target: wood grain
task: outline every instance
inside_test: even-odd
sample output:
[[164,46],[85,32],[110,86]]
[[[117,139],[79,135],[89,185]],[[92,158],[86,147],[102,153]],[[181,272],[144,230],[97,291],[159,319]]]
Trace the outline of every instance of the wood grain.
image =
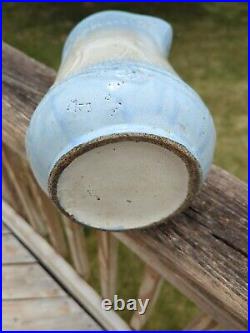
[[54,297],[61,296],[65,295],[64,291],[60,288],[56,282],[52,279],[38,263],[31,263],[33,264],[11,265],[4,265],[2,269],[3,275],[3,298],[4,300],[32,298]]
[[67,256],[68,250],[62,226],[61,215],[55,207],[54,205],[43,192],[38,185],[35,180],[26,159],[22,156],[13,151],[5,144],[3,144],[3,149],[2,153],[3,159],[3,178],[6,184],[4,185],[3,196],[6,201],[13,206],[15,206],[16,211],[26,219],[38,233],[45,237],[48,237],[51,243],[59,254],[65,257]]
[[[30,117],[38,103],[41,99],[48,88],[54,81],[55,72],[47,67],[26,56],[12,47],[3,43],[3,51],[2,55],[4,83],[3,84],[3,118],[2,129],[3,141],[14,150],[24,155],[25,151],[24,138]],[[13,109],[13,105],[15,105],[14,111]],[[8,135],[12,132],[11,136]]]
[[162,225],[148,230],[116,234],[116,236],[132,249],[146,262],[189,297],[201,308],[219,322],[241,328],[247,326],[247,196],[245,184],[226,172],[214,166],[202,190],[189,209]]
[[2,264],[6,264],[25,263],[32,263],[36,262],[36,260],[25,247],[21,246],[21,244],[19,241],[13,234],[9,233],[10,234],[3,234],[2,237]]
[[[247,328],[247,189],[244,183],[220,168],[213,166],[206,182],[201,191],[192,204],[190,208],[162,225],[141,231],[133,231],[114,234],[149,265],[191,299],[201,308],[217,321],[229,325],[233,328]],[[34,109],[53,81],[54,72],[9,46],[3,45],[3,140],[9,147],[25,157],[24,142],[25,132]]]
[[7,226],[3,224],[2,227],[2,235],[12,234],[11,233],[11,231],[6,227]]
[[133,314],[130,322],[130,326],[135,330],[141,330],[141,329],[147,321],[149,318],[151,312],[158,297],[163,280],[161,276],[154,270],[149,266],[147,264],[145,267],[144,275],[141,282],[138,294],[137,299],[141,299],[144,304],[146,299],[149,299],[149,303],[147,307],[146,312],[142,315],[140,315],[138,311],[134,312],[134,314]]
[[66,331],[64,330],[74,331],[101,330],[101,328],[81,307],[68,296],[63,296],[65,297],[35,299],[5,300],[2,305],[4,314],[3,319],[3,326],[5,330],[25,330],[23,331],[32,330],[40,330],[42,331],[47,330]]
[[[16,213],[6,202],[2,202],[3,212],[3,221],[11,230],[32,252],[46,268],[54,278],[56,278],[73,297],[95,318],[97,322],[101,324],[106,330],[130,330],[128,325],[113,311],[106,311],[101,308],[101,299],[94,289],[89,286],[76,272],[62,257],[58,255],[52,247],[38,234],[34,232],[34,231],[23,218]],[[10,299],[14,297],[16,291],[10,290],[10,289],[4,293],[7,294],[3,299]],[[52,288],[50,296],[56,296],[57,290],[53,289]],[[45,297],[44,291],[40,291],[41,295]],[[7,279],[2,282],[7,284]],[[19,291],[19,293],[23,293],[23,291]],[[13,297],[6,297],[11,295]]]
[[213,320],[210,316],[204,313],[199,313],[185,328],[185,330],[192,331],[196,331],[196,330],[200,331],[209,330],[213,330],[218,329],[218,323]]
[[[14,154],[9,153],[9,150],[7,146],[3,145],[2,153],[3,165],[4,165],[6,174],[4,174],[4,178],[6,177],[12,185],[12,191],[11,189],[9,200],[17,200],[21,206],[20,211],[22,211],[33,228],[42,235],[46,237],[46,228],[36,208],[36,199],[32,195],[29,182],[27,178],[28,170],[28,166],[26,161],[20,158],[17,164],[15,163]],[[18,165],[18,170],[16,170],[16,165]],[[5,196],[5,193],[2,194]]]
[[25,331],[30,330],[82,330],[101,330],[100,325],[72,298],[67,294],[40,264],[38,261],[16,237],[14,233],[11,232],[5,227],[8,233],[2,233],[3,255],[2,265],[3,271],[3,298],[2,302],[3,326],[3,330],[21,330]]
[[112,299],[116,291],[117,283],[117,275],[118,245],[118,241],[111,233],[103,231],[97,232],[98,242],[98,253],[99,269],[99,273],[101,289],[102,297]]
[[70,253],[74,268],[76,269],[77,273],[81,276],[86,280],[88,280],[90,276],[90,267],[87,250],[85,235],[83,226],[71,221],[65,216],[61,216],[63,221],[68,243],[69,245]]

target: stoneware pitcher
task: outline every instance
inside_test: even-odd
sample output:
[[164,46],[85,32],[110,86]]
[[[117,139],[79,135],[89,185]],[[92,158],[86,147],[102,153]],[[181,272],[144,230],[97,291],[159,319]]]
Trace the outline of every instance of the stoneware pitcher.
[[181,80],[166,59],[170,50],[172,38],[172,29],[169,23],[157,18],[117,11],[105,11],[90,16],[79,23],[69,35],[64,46],[61,64],[56,80],[33,114],[26,137],[27,154],[36,179],[63,212],[77,222],[105,230],[122,230],[145,227],[165,220],[187,207],[205,179],[212,162],[215,143],[215,131],[213,121],[207,108],[194,90]]

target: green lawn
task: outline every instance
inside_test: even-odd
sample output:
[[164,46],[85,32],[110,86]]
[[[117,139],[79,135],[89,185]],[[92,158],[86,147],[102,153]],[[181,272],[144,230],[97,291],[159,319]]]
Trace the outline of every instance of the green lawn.
[[[247,4],[241,3],[195,3],[110,3],[106,4],[96,3],[58,3],[44,4],[34,3],[10,4],[4,4],[3,23],[3,39],[10,44],[22,50],[31,56],[56,69],[59,65],[62,46],[67,34],[74,25],[84,17],[99,10],[110,9],[117,9],[146,14],[155,15],[167,20],[174,26],[174,41],[170,61],[179,74],[201,95],[214,116],[217,132],[217,144],[214,162],[244,180],[247,179],[247,63]],[[196,307],[171,286],[165,283],[146,329],[181,329],[197,311]],[[119,284],[118,289],[119,295],[126,298],[135,297],[143,266],[137,257],[121,245],[120,250]],[[95,253],[95,243],[93,231],[88,230],[88,242],[91,249],[92,266],[93,270],[92,284],[98,289],[98,274]],[[128,319],[129,313],[123,312],[123,316]]]

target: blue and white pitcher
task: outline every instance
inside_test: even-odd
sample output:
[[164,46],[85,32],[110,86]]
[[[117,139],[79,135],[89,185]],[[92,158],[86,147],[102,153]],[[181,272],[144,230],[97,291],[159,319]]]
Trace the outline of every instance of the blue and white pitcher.
[[166,59],[170,50],[172,38],[172,29],[169,23],[157,18],[117,11],[107,11],[92,15],[80,22],[69,35],[64,46],[61,65],[55,82],[34,112],[27,134],[26,143],[28,158],[35,176],[41,186],[52,198],[62,211],[76,221],[93,227],[108,230],[122,230],[145,227],[163,221],[187,207],[205,179],[212,162],[216,136],[213,121],[208,110],[196,92],[181,80]]

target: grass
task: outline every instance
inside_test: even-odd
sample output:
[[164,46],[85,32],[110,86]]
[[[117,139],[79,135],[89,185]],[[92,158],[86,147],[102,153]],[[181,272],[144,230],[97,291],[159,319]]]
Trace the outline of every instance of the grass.
[[[59,3],[19,3],[4,3],[3,8],[3,39],[10,44],[22,50],[31,56],[56,69],[59,65],[62,45],[70,29],[85,16],[104,9],[117,9],[146,14],[155,15],[167,20],[174,26],[174,41],[170,61],[179,74],[201,95],[211,111],[215,120],[217,132],[217,144],[214,162],[243,180],[247,179],[247,38],[247,4],[241,3],[125,3]],[[146,329],[182,329],[197,311],[195,306],[168,283],[164,283],[158,300]],[[135,297],[143,269],[143,264],[137,257],[121,244],[119,254],[120,260],[118,294],[124,298]],[[93,276],[91,282],[99,290],[96,256],[96,244],[94,233],[88,229],[88,243],[91,253],[91,259]],[[125,312],[121,315],[128,319],[129,313]]]

